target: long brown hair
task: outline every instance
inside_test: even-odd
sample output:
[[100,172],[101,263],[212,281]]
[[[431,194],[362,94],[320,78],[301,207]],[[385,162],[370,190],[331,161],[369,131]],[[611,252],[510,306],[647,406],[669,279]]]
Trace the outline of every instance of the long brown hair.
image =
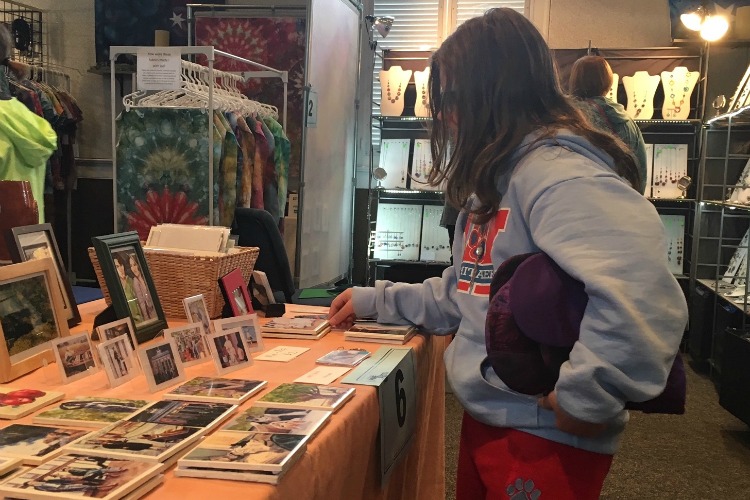
[[499,208],[501,197],[497,190],[498,178],[511,168],[510,158],[514,150],[529,133],[539,131],[538,140],[553,137],[558,129],[567,129],[587,139],[614,159],[616,172],[635,186],[641,185],[635,159],[609,135],[596,131],[570,103],[561,90],[553,60],[547,45],[532,23],[512,9],[498,8],[465,22],[445,41],[432,57],[429,89],[432,118],[431,143],[433,166],[429,181],[436,184],[447,178],[446,197],[455,207],[463,207],[472,193],[477,195],[479,206],[472,211],[478,223],[487,222]]
[[612,86],[613,80],[612,70],[607,62],[603,57],[591,55],[582,57],[575,61],[572,67],[568,85],[568,90],[572,96],[584,99],[603,96],[607,93]]

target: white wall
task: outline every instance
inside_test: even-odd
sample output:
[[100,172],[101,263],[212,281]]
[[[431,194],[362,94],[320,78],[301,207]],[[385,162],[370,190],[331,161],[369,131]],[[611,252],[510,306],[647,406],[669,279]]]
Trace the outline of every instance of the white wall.
[[671,46],[670,24],[668,2],[663,0],[529,0],[529,16],[544,35],[552,48],[578,48],[587,47],[590,39],[593,46],[614,48]]

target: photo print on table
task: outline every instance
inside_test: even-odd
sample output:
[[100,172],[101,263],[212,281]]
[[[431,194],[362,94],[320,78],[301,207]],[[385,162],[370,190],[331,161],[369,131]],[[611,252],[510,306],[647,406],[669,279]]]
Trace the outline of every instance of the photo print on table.
[[236,409],[236,405],[231,403],[198,401],[172,400],[162,400],[148,406],[126,419],[132,422],[142,422],[184,426],[205,429],[211,429],[225,420]]
[[121,336],[127,336],[133,348],[137,346],[133,324],[131,318],[129,317],[101,325],[96,328],[97,333],[100,341],[106,341],[114,339]]
[[10,456],[22,458],[25,464],[36,465],[44,462],[60,453],[63,447],[72,444],[89,433],[82,430],[38,425],[12,424],[0,430],[0,456]]
[[37,414],[34,418],[34,423],[45,425],[72,425],[84,427],[103,427],[128,417],[144,407],[151,403],[144,400],[134,400],[94,397],[83,397],[64,401],[53,408]]
[[121,385],[137,377],[139,373],[138,364],[129,340],[124,336],[120,336],[106,341],[102,342],[97,346],[99,353],[101,362],[107,375],[111,388]]
[[59,250],[52,226],[48,223],[34,225],[13,227],[11,232],[15,245],[8,245],[9,249],[13,255],[13,262],[22,262],[47,258],[52,259],[54,272],[63,300],[63,309],[70,327],[80,323],[80,316],[70,282],[65,271],[65,266]]
[[230,421],[221,430],[234,431],[246,431],[281,434],[288,433],[313,436],[332,415],[331,411],[272,407],[260,407],[252,406]]
[[166,316],[161,306],[142,246],[136,232],[132,231],[124,233],[93,237],[92,241],[117,319],[129,317],[132,319],[136,341],[140,343],[153,339],[161,330],[167,327]]
[[221,375],[241,369],[252,365],[253,361],[250,355],[246,344],[239,328],[223,331],[217,328],[217,332],[209,336],[209,342],[211,353],[213,358],[219,375]]
[[201,323],[204,329],[203,333],[206,334],[212,333],[211,328],[211,322],[204,296],[203,294],[199,294],[190,297],[184,298],[183,303],[187,320],[189,323],[193,323],[197,322]]
[[238,404],[244,402],[267,385],[266,381],[221,378],[211,377],[196,377],[171,390],[163,396],[167,399],[172,399],[221,402]]
[[6,419],[10,420],[23,417],[39,409],[58,401],[64,397],[64,392],[44,391],[28,388],[19,389],[5,386],[0,388],[0,419]]
[[181,361],[184,367],[192,366],[198,364],[209,361],[210,357],[204,335],[203,325],[198,322],[174,328],[164,330],[165,338],[174,340]]
[[55,279],[51,259],[42,259],[6,266],[0,266],[0,334],[4,341],[0,340],[0,382],[6,382],[41,367],[47,362],[53,362],[55,358],[49,347],[49,341],[68,336],[69,332],[62,305],[62,298]]
[[48,463],[15,476],[0,484],[0,492],[4,497],[33,498],[81,498],[86,497],[106,499],[123,498],[160,471],[162,465],[119,459],[71,454],[66,454],[58,457]]
[[185,377],[183,368],[174,341],[170,339],[138,349],[138,357],[142,368],[147,380],[150,392],[154,392],[178,383],[184,381]]
[[63,385],[96,373],[98,370],[89,336],[85,331],[84,333],[60,339],[53,340],[51,344],[61,375]]
[[263,350],[264,346],[260,323],[257,314],[250,314],[242,316],[229,318],[218,319],[213,321],[214,329],[214,333],[218,333],[224,331],[240,328],[241,332],[249,353],[257,352]]

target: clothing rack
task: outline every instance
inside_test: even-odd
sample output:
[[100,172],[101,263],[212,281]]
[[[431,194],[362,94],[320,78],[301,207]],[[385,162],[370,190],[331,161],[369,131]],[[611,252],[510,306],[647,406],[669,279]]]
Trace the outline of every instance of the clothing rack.
[[43,66],[39,65],[34,65],[30,66],[31,74],[30,79],[44,82],[45,83],[49,83],[49,76],[65,81],[65,90],[69,92],[71,91],[71,78],[69,74],[60,70],[49,68],[56,65],[47,64]]
[[[286,128],[288,84],[288,72],[280,70],[216,49],[212,46],[191,46],[189,47],[171,47],[170,50],[179,49],[181,56],[202,55],[207,58],[208,92],[207,108],[211,112],[207,112],[208,130],[207,136],[208,142],[208,186],[208,213],[209,225],[214,225],[214,193],[212,187],[214,183],[214,159],[212,153],[214,149],[214,137],[212,132],[214,101],[216,94],[216,74],[226,73],[214,69],[214,63],[217,56],[226,57],[258,68],[262,71],[247,72],[253,77],[267,77],[280,78],[282,82],[284,91],[284,99],[282,115],[282,126]],[[110,93],[111,115],[111,132],[113,187],[113,206],[114,232],[119,232],[118,224],[117,175],[116,96],[115,78],[116,74],[115,61],[121,55],[137,56],[138,52],[143,49],[153,49],[153,47],[125,46],[110,46]],[[137,79],[134,78],[133,90],[136,91]]]

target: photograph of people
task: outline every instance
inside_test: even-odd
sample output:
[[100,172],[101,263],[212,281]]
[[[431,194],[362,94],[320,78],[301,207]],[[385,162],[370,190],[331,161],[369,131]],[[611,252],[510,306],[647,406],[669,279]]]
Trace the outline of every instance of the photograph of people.
[[210,334],[210,321],[202,295],[194,300],[187,302],[188,318],[189,322],[200,322],[203,326],[204,334]]
[[157,317],[153,301],[150,295],[149,288],[143,275],[142,270],[135,253],[131,251],[128,256],[129,271],[134,293],[143,316],[144,321],[156,319]]
[[235,315],[244,315],[248,314],[248,307],[242,294],[242,291],[238,288],[232,291],[232,293],[238,312],[239,313]]
[[244,347],[238,332],[234,332],[225,335],[217,336],[214,340],[215,347],[219,356],[222,368],[226,368],[246,362],[247,358]]
[[133,283],[129,270],[129,258],[127,254],[123,252],[113,254],[115,267],[124,295],[126,299],[132,320],[137,325],[143,322],[144,317],[134,290]]

